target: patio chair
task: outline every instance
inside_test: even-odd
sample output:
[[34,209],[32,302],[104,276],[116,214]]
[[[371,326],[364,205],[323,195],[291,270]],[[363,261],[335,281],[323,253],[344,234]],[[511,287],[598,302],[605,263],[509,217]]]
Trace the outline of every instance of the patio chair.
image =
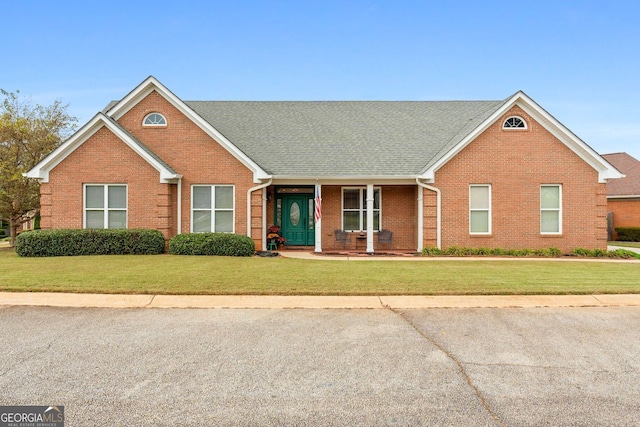
[[334,248],[339,244],[341,244],[343,249],[345,249],[348,242],[349,244],[350,242],[350,237],[351,237],[350,233],[348,233],[342,230],[336,229],[334,232],[335,240],[334,244]]
[[388,244],[389,246],[389,250],[393,249],[392,248],[392,244],[393,232],[390,232],[392,231],[386,229],[382,229],[378,234],[378,248],[379,248],[381,244]]

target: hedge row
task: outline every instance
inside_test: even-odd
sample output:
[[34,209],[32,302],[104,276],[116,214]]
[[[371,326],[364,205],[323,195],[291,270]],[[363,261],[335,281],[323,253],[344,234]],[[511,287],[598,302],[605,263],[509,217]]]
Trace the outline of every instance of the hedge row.
[[422,255],[427,256],[455,256],[459,257],[464,256],[507,256],[526,257],[530,256],[547,257],[559,257],[563,255],[563,252],[557,248],[531,249],[513,249],[491,248],[472,248],[455,246],[451,246],[443,250],[437,248],[429,247],[422,250]]
[[[123,255],[130,254],[144,255],[162,254],[165,249],[165,241],[164,236],[159,230],[141,229],[124,229],[120,230],[108,229],[49,229],[22,233],[16,238],[15,249],[18,256],[27,257],[73,256],[84,255]],[[196,234],[181,234],[174,237],[169,241],[169,253],[179,255],[253,256],[255,252],[255,242],[247,236],[224,233],[198,233]]]
[[502,256],[525,257],[544,257],[548,258],[566,256],[573,256],[597,258],[616,258],[629,259],[633,258],[640,259],[640,254],[630,251],[622,249],[611,251],[599,249],[588,250],[590,249],[576,248],[572,252],[564,254],[559,248],[527,249],[512,249],[490,248],[471,248],[452,246],[443,250],[432,247],[424,248],[422,252],[422,256],[454,256],[458,257],[469,256]]
[[617,232],[619,241],[623,241],[640,242],[640,227],[616,227],[615,230]]
[[250,237],[240,235],[224,233],[195,233],[193,234],[183,234],[177,235],[170,240],[169,245],[169,253],[176,255],[206,255],[229,256],[253,256],[255,253],[255,243]]
[[165,244],[164,235],[159,230],[141,229],[48,229],[46,230],[38,230],[22,233],[16,238],[15,249],[18,256],[29,257],[70,256],[87,255],[118,255],[125,254],[148,255],[164,253]]

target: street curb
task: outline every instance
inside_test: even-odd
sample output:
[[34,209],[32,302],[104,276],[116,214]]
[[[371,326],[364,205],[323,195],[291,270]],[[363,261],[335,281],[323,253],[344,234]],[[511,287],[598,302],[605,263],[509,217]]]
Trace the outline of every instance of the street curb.
[[640,294],[559,295],[511,295],[471,296],[302,296],[214,295],[141,295],[95,294],[0,292],[0,307],[21,306],[37,306],[83,308],[194,308],[291,309],[299,308],[310,309],[400,309],[423,308],[524,308],[547,307],[601,307],[640,306]]

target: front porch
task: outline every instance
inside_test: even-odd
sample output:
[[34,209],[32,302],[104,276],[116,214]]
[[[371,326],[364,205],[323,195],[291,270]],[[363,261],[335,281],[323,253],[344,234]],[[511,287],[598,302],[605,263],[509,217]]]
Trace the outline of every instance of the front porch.
[[[264,230],[268,230],[274,226],[279,227],[279,233],[285,242],[278,250],[299,250],[335,254],[393,256],[419,253],[424,245],[437,246],[436,225],[436,200],[435,193],[423,190],[418,184],[373,184],[353,183],[338,184],[318,184],[321,200],[321,217],[319,221],[315,220],[315,185],[270,185],[263,190],[263,201],[266,208]],[[381,241],[380,236],[384,229],[393,233],[391,241]],[[268,240],[264,240],[263,249],[275,249]],[[339,239],[337,235],[342,232],[347,235],[346,241]]]
[[268,251],[286,258],[307,259],[327,259],[338,258],[342,259],[347,258],[377,259],[384,258],[410,258],[419,257],[421,253],[409,250],[377,251],[371,253],[359,251],[335,251],[329,250],[321,252],[315,252],[313,247],[294,247],[276,251]]

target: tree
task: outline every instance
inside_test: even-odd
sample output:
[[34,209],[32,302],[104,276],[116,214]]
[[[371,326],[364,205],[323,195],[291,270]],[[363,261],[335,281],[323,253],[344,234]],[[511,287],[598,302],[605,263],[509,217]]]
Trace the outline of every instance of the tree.
[[33,105],[30,101],[19,99],[19,90],[14,93],[0,89],[0,93],[4,99],[0,107],[0,218],[9,222],[12,247],[19,227],[39,212],[39,185],[37,181],[24,177],[23,173],[28,171],[62,143],[75,128],[76,118],[68,115],[66,106],[57,100],[50,106]]

